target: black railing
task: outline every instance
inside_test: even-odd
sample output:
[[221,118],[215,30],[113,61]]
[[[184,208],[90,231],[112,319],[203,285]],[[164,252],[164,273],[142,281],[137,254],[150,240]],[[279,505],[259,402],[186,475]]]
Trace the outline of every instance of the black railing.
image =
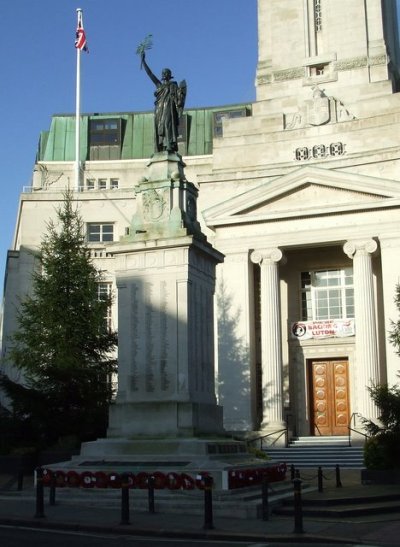
[[351,432],[354,432],[358,434],[364,436],[365,440],[369,438],[370,436],[362,431],[357,429],[354,427],[352,427],[352,423],[354,420],[354,426],[355,424],[355,418],[361,416],[358,412],[353,412],[351,416],[347,427],[348,429],[348,447],[352,446],[351,439]]
[[[279,440],[284,434],[285,447],[288,447],[288,427],[284,427],[286,428],[281,429],[253,438],[247,442],[251,444],[259,442],[259,448],[262,450],[269,447],[273,447]],[[277,435],[278,435],[274,440],[265,446],[264,445],[264,440],[271,437]]]

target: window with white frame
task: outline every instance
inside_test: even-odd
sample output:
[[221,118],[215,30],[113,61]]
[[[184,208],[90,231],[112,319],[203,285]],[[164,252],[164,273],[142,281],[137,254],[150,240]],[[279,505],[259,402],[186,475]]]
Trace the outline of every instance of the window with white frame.
[[107,331],[111,331],[112,323],[111,301],[112,289],[112,282],[99,282],[97,285],[98,300],[105,301],[109,302],[104,319],[104,323]]
[[301,272],[301,319],[305,321],[354,318],[354,301],[353,268],[344,268],[342,269],[309,271]]
[[119,179],[115,178],[109,178],[111,179],[103,178],[96,179],[94,178],[87,178],[85,182],[85,187],[81,189],[92,191],[95,190],[103,191],[108,190],[113,190],[119,188]]
[[110,242],[114,240],[114,225],[111,223],[87,223],[87,242]]

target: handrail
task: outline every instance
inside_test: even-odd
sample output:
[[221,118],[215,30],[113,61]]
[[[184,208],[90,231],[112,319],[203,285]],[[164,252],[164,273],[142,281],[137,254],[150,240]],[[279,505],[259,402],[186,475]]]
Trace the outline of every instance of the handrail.
[[353,427],[351,427],[351,425],[354,419],[354,426],[355,424],[355,417],[358,416],[362,416],[357,412],[353,412],[351,416],[347,426],[348,432],[348,446],[351,446],[351,431],[352,431],[359,434],[363,436],[367,439],[370,438],[370,435],[366,434],[363,432]]
[[322,436],[322,434],[317,424],[315,423],[314,422],[314,427],[317,429],[319,436]]
[[255,442],[260,441],[260,449],[264,448],[263,447],[263,439],[277,434],[280,433],[278,437],[269,445],[267,446],[274,446],[278,440],[282,437],[283,434],[285,434],[285,445],[287,448],[288,444],[288,427],[282,429],[276,430],[267,434],[262,435],[249,440],[248,444]]

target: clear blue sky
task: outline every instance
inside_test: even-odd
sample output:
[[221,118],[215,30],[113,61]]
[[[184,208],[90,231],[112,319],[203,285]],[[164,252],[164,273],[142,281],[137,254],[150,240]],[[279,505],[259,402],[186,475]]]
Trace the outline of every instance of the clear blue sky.
[[188,86],[187,107],[208,106],[255,100],[254,84],[257,55],[257,0],[3,0],[0,4],[1,83],[0,88],[1,127],[1,177],[0,284],[3,279],[7,251],[12,243],[19,197],[22,187],[30,185],[40,130],[49,129],[52,113],[75,113],[76,51],[74,46],[77,6],[83,9],[83,20],[90,52],[82,55],[82,112],[106,112],[149,110],[153,109],[153,87],[144,72],[139,69],[140,62],[135,49],[148,33],[153,34],[153,47],[148,53],[148,63],[157,75],[164,66],[170,66],[177,80],[186,79]]

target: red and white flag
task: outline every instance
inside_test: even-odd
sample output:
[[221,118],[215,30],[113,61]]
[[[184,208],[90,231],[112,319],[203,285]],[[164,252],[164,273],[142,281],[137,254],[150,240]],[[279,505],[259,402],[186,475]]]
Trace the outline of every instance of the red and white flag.
[[78,19],[77,26],[75,43],[75,47],[80,50],[83,51],[89,52],[85,32],[83,27],[82,18],[82,12],[78,10]]

